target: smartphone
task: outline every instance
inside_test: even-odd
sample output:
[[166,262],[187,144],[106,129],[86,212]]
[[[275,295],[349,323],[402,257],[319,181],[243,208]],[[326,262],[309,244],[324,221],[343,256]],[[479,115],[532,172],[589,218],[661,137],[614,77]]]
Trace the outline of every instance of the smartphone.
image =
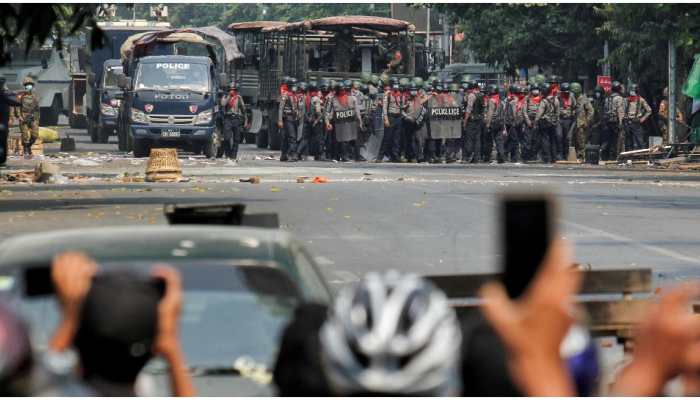
[[542,193],[538,194],[518,194],[504,195],[501,202],[501,241],[503,249],[502,281],[510,297],[515,298],[521,296],[535,275],[544,258],[553,236],[556,207],[554,200],[550,195]]

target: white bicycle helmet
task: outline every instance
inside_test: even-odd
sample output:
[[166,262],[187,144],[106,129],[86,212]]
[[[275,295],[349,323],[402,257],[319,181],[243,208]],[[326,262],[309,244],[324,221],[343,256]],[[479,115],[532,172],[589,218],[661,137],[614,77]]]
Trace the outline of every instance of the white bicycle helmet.
[[429,282],[415,275],[401,275],[394,270],[385,274],[371,273],[356,288],[346,288],[340,292],[320,332],[321,352],[324,370],[336,394],[343,395],[363,394],[370,395],[455,396],[461,392],[460,364],[462,335],[454,312],[449,306],[446,296]]

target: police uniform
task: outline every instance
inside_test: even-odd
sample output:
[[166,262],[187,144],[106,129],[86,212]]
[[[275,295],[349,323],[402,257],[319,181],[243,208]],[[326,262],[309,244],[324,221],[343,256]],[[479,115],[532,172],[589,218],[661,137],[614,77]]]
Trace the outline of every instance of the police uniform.
[[488,132],[485,136],[489,141],[485,146],[484,154],[491,154],[493,145],[495,142],[498,163],[504,163],[504,131],[505,127],[504,122],[504,115],[505,113],[504,102],[500,99],[497,93],[488,97],[486,113],[484,119],[485,130]]
[[568,149],[569,145],[573,140],[573,134],[575,115],[577,104],[576,97],[571,94],[559,93],[559,100],[560,105],[559,112],[559,131],[557,134],[557,139],[556,146],[557,156],[561,159],[566,159],[568,154]]
[[621,147],[624,137],[622,131],[623,121],[625,114],[625,100],[620,93],[613,92],[610,96],[606,97],[604,105],[604,119],[601,132],[601,156],[602,160],[612,160],[616,159]]
[[369,112],[368,108],[369,98],[359,90],[353,90],[352,94],[355,98],[357,103],[360,115],[360,119],[362,120],[362,129],[358,126],[357,138],[355,141],[355,157],[356,161],[367,161],[362,154],[366,152],[367,133],[369,122],[368,112]]
[[505,153],[509,158],[511,162],[519,162],[522,157],[523,126],[524,122],[522,112],[522,108],[524,104],[524,95],[521,99],[516,95],[510,98],[506,104],[505,117],[506,129],[507,135],[504,147],[505,147]]
[[402,126],[402,121],[401,114],[404,107],[403,97],[400,91],[388,91],[384,93],[383,110],[383,118],[385,123],[384,136],[381,148],[376,161],[381,161],[385,155],[393,162],[398,162],[400,159],[400,149]]
[[417,162],[420,147],[418,133],[419,129],[423,127],[424,124],[418,125],[418,119],[423,112],[423,99],[418,95],[415,96],[409,96],[406,100],[406,108],[402,113],[404,121],[403,125],[406,132],[407,139],[406,144],[406,154],[410,162]]
[[538,127],[539,142],[538,146],[541,150],[542,154],[542,161],[545,163],[551,163],[556,160],[556,156],[553,144],[556,139],[556,131],[559,120],[559,110],[560,106],[557,96],[550,94],[540,102],[535,120],[535,123]]
[[224,140],[223,145],[225,155],[233,160],[237,159],[239,143],[241,142],[241,137],[242,127],[247,125],[247,117],[245,103],[242,97],[237,93],[232,91],[223,99],[225,107],[224,120]]
[[292,93],[284,92],[280,98],[278,113],[278,124],[282,124],[282,131],[281,154],[280,161],[285,161],[296,158],[296,149],[299,121],[299,111],[296,96]]
[[335,96],[332,100],[330,109],[327,116],[328,122],[333,128],[336,142],[339,144],[340,160],[345,161],[349,161],[350,143],[357,139],[358,128],[362,127],[362,123],[358,104],[354,96],[348,94],[345,96]]
[[477,89],[473,89],[466,95],[465,114],[465,131],[463,144],[462,161],[474,163],[479,162],[481,158],[481,141],[484,129],[484,123],[483,119],[484,105],[482,94]]
[[[20,121],[21,140],[22,140],[25,155],[31,155],[31,147],[39,136],[39,96],[33,91],[28,91],[19,95],[18,101],[21,105],[15,110]],[[25,80],[24,85],[28,83],[33,84],[33,81]]]
[[574,140],[574,144],[577,154],[577,158],[582,160],[584,157],[584,152],[588,134],[588,129],[594,117],[595,112],[590,100],[583,94],[580,94],[576,99],[575,121]]
[[598,92],[594,92],[594,96],[591,100],[591,104],[594,110],[593,117],[590,128],[590,136],[589,141],[591,144],[600,146],[602,143],[603,130],[606,124],[607,119],[605,105],[607,96],[605,94],[602,89]]
[[628,150],[635,150],[644,147],[644,140],[642,128],[642,121],[646,121],[651,115],[652,111],[646,100],[637,94],[636,96],[629,96],[626,101],[625,111],[623,121],[626,139],[625,143]]
[[535,123],[536,116],[541,103],[544,99],[542,98],[541,94],[536,96],[531,94],[525,97],[524,104],[522,108],[522,116],[525,124],[524,129],[524,138],[523,159],[527,161],[536,160],[539,148],[539,128]]
[[311,134],[311,155],[317,160],[325,159],[325,148],[324,125],[325,121],[324,110],[323,97],[320,93],[316,93],[310,96],[309,119],[308,123]]

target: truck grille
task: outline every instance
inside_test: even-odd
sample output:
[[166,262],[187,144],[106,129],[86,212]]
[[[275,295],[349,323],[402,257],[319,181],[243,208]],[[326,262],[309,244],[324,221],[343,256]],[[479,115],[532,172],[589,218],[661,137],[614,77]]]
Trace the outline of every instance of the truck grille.
[[149,117],[150,122],[154,124],[182,125],[193,125],[195,116],[187,115],[158,115],[151,114]]

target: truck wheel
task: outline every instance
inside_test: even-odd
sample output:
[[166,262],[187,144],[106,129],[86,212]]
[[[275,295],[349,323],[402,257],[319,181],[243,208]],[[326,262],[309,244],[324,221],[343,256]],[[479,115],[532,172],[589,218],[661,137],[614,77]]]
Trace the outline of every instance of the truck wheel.
[[145,157],[149,156],[150,150],[150,146],[148,142],[144,140],[133,140],[133,151],[134,157],[139,158]]
[[217,135],[215,132],[207,141],[203,146],[203,154],[206,158],[213,159],[217,157],[218,153],[220,147]]
[[125,135],[123,134],[122,133],[120,129],[119,128],[117,132],[118,144],[118,150],[121,151],[128,151],[127,146],[127,141]]
[[98,143],[109,143],[109,137],[110,135],[108,130],[103,128],[98,128],[96,129],[97,133]]
[[268,136],[269,146],[271,150],[280,150],[281,146],[281,132],[276,125],[270,124],[268,131],[269,132]]
[[257,148],[266,149],[268,146],[268,135],[267,130],[262,129],[254,136],[256,136],[255,141]]

